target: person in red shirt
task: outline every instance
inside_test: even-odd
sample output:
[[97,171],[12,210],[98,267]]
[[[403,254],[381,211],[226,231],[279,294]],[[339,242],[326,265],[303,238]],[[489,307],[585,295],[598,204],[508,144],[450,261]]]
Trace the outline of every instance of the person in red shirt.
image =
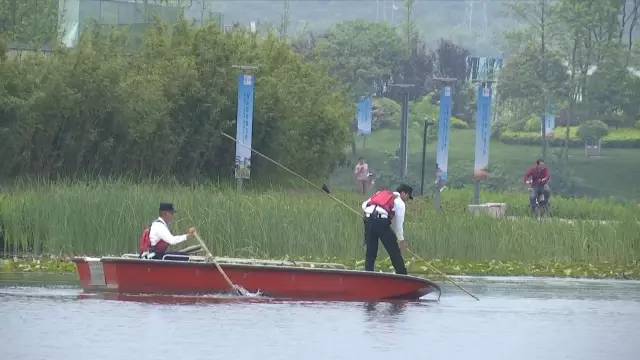
[[544,194],[545,203],[548,203],[550,198],[550,189],[548,184],[550,179],[550,171],[546,166],[543,159],[536,160],[536,164],[528,169],[524,177],[524,183],[531,187],[530,202],[531,209],[535,211],[536,199],[541,193]]

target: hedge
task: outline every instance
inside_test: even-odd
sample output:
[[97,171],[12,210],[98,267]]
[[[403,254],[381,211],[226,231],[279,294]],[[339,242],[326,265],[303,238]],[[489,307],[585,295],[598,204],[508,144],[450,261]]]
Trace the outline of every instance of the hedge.
[[[609,134],[602,139],[602,146],[610,148],[640,148],[640,129],[628,128],[611,130]],[[541,141],[540,133],[534,132],[517,132],[506,130],[499,137],[500,141],[506,144],[529,145],[539,145]],[[556,128],[553,138],[549,138],[549,144],[552,146],[563,146],[565,139],[565,128]],[[570,127],[569,147],[584,147],[584,141],[577,136],[577,127]]]

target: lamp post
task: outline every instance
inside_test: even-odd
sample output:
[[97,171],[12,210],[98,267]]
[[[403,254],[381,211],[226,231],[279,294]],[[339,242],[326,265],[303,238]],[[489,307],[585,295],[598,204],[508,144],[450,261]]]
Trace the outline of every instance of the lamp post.
[[405,180],[407,176],[408,154],[408,111],[409,93],[409,89],[415,86],[414,84],[392,84],[389,86],[400,88],[403,94],[402,101],[401,133],[400,152],[400,176],[402,180]]

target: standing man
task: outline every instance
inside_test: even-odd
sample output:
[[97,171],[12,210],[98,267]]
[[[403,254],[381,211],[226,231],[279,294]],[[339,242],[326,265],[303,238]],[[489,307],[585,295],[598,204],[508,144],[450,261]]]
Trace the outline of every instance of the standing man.
[[175,210],[172,203],[160,203],[159,210],[159,217],[152,224],[149,231],[149,239],[151,247],[151,252],[154,253],[153,259],[161,259],[165,254],[169,254],[167,251],[170,245],[174,245],[185,241],[196,234],[196,229],[193,227],[189,228],[187,234],[174,236],[169,229],[169,226],[173,221]]
[[368,165],[362,157],[359,158],[354,170],[354,175],[358,189],[364,196],[368,190],[370,180],[369,175],[369,170]]
[[412,189],[409,185],[401,184],[394,193],[388,190],[379,191],[362,204],[365,218],[365,236],[366,248],[365,271],[374,271],[378,248],[378,240],[380,240],[388,253],[395,270],[399,274],[407,274],[402,253],[407,247],[403,232],[403,226],[405,214],[406,201],[412,198]]
[[550,178],[550,172],[544,163],[543,159],[536,160],[536,164],[528,169],[524,177],[524,183],[531,187],[530,202],[530,206],[533,212],[535,209],[537,199],[540,194],[544,194],[544,201],[548,204],[550,197],[550,189],[548,185]]

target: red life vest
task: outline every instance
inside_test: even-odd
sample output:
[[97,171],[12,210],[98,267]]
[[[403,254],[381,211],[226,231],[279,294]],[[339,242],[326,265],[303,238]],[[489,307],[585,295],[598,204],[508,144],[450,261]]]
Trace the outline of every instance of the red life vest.
[[142,234],[140,238],[140,245],[139,249],[141,254],[153,252],[162,254],[166,253],[167,250],[170,244],[163,240],[159,240],[159,242],[154,246],[151,245],[150,236],[150,226],[146,226],[144,229]]
[[150,234],[150,227],[146,226],[143,231],[142,235],[140,237],[140,243],[139,248],[140,254],[148,253],[151,251]]
[[386,211],[390,218],[394,216],[394,203],[396,196],[392,191],[387,190],[383,190],[376,193],[369,199],[368,206],[374,205],[380,207]]

